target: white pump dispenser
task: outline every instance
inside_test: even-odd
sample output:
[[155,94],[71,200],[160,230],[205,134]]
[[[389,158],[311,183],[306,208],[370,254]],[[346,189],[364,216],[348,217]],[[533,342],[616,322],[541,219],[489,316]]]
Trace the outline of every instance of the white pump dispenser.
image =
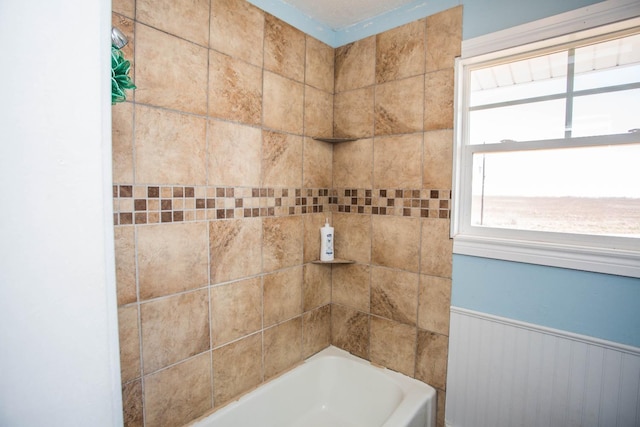
[[325,225],[320,229],[321,233],[321,238],[320,261],[334,261],[334,228],[329,225],[328,218],[326,218]]

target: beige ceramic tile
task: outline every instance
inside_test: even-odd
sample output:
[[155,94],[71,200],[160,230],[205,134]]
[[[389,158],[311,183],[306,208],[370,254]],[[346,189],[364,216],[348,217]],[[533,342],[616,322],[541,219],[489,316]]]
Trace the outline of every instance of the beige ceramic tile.
[[304,253],[303,262],[306,263],[319,259],[320,255],[320,229],[325,223],[325,219],[329,219],[332,224],[331,215],[328,211],[327,213],[322,213],[306,215],[302,216],[303,220],[304,236]]
[[264,12],[245,0],[211,0],[210,48],[260,67],[263,66]]
[[446,396],[446,392],[443,390],[437,390],[437,398],[436,421],[436,427],[446,427],[445,422],[445,414]]
[[302,333],[302,325],[301,316],[265,330],[264,333],[264,365],[265,379],[270,378],[285,370],[289,369],[302,360],[302,343],[301,339]]
[[425,76],[424,116],[424,130],[453,129],[453,109],[454,87],[454,73],[452,68],[428,73]]
[[118,309],[118,319],[120,352],[120,365],[122,382],[125,383],[141,376],[140,363],[140,346],[138,322],[138,309],[137,305],[130,305]]
[[227,186],[242,186],[259,187],[261,178],[261,163],[262,133],[260,129],[235,123],[216,120],[210,120],[208,131],[208,185]]
[[417,75],[424,73],[425,53],[425,20],[421,19],[387,31],[376,36],[376,79],[377,83],[383,83],[389,81]]
[[165,427],[173,426],[181,426],[205,413],[211,409],[212,396],[211,391],[211,356],[208,352],[157,373],[145,377],[145,425]]
[[343,92],[348,90],[360,88],[375,84],[375,69],[376,51],[375,36],[372,36],[335,49],[335,89],[336,93]]
[[372,316],[371,319],[371,362],[402,373],[413,378],[415,368],[416,328],[412,326],[393,321]]
[[412,189],[421,188],[422,162],[422,153],[423,137],[422,133],[416,133],[412,134],[398,135],[374,138],[374,188],[399,188]]
[[374,87],[369,87],[335,94],[334,100],[334,136],[339,137],[356,137],[360,138],[373,136],[374,124]]
[[333,188],[371,188],[373,184],[373,139],[362,139],[357,141],[343,142],[335,145],[333,155]]
[[440,189],[450,189],[452,185],[453,141],[453,130],[441,130],[437,131],[424,132],[424,157],[423,188]]
[[208,284],[208,239],[207,224],[195,222],[142,226],[137,229],[139,289],[141,300],[153,298],[200,287]]
[[125,102],[112,106],[112,179],[114,183],[132,183],[134,178],[133,151],[133,103]]
[[262,329],[262,285],[260,277],[256,277],[223,285],[212,287],[210,291],[211,299],[211,327],[212,345],[216,347]]
[[418,338],[416,360],[416,373],[415,378],[428,384],[436,388],[445,390],[446,386],[447,363],[448,351],[448,337],[419,329],[418,332]]
[[425,275],[421,275],[420,279],[418,317],[418,326],[422,329],[449,336],[449,324],[451,300],[451,279]]
[[263,222],[263,267],[265,272],[271,272],[280,269],[297,265],[302,264],[303,248],[303,224],[301,216],[290,216],[286,217],[265,218]]
[[209,308],[208,293],[205,289],[149,302],[141,305],[141,329],[144,372],[150,373],[162,368],[200,353],[209,349]]
[[136,110],[135,146],[136,152],[136,183],[202,185],[206,183],[206,119],[155,108],[137,105]]
[[416,322],[416,314],[418,302],[418,289],[419,277],[417,273],[409,273],[409,272],[378,267],[372,267],[371,276],[371,313],[380,316],[410,325],[415,326]]
[[375,95],[375,131],[376,135],[383,135],[416,132],[422,131],[423,125],[424,81],[422,75],[414,77],[385,83],[376,86]]
[[325,265],[313,264],[309,263],[304,265],[303,278],[303,311],[305,312],[331,303],[331,289],[332,273],[331,268]]
[[357,215],[342,213],[334,213],[333,218],[333,225],[335,233],[334,246],[336,257],[355,261],[368,264],[371,260],[371,217],[367,215]]
[[462,27],[462,6],[458,6],[430,16],[427,19],[426,67],[427,71],[432,71],[447,68],[451,68],[454,66],[455,58],[461,55]]
[[136,27],[136,39],[135,56],[136,68],[135,83],[137,87],[135,97],[137,102],[198,114],[206,114],[207,106],[207,49],[184,40],[138,23]]
[[304,138],[303,157],[303,188],[331,188],[332,184],[333,156],[333,144],[309,138]]
[[331,340],[332,344],[362,358],[369,359],[369,315],[348,307],[336,304],[332,304],[331,315]]
[[203,46],[208,47],[209,30],[209,0],[136,0],[136,19],[140,22],[193,42]]
[[262,69],[245,62],[219,53],[211,49],[209,57],[209,116],[255,125],[261,124],[262,114],[263,83],[262,78]]
[[372,263],[383,266],[401,269],[418,273],[419,261],[420,229],[420,221],[415,218],[408,218],[389,216],[374,216],[372,218]]
[[449,238],[450,228],[450,224],[449,220],[443,219],[423,219],[421,242],[422,247],[421,254],[421,273],[440,277],[451,278],[452,262],[452,239]]
[[264,68],[268,70],[283,76],[300,82],[304,82],[305,54],[305,35],[300,31],[272,15],[267,14],[265,20],[264,53]]
[[321,90],[332,94],[334,89],[334,49],[327,45],[310,36],[306,36],[306,59],[305,74],[306,84],[310,85]]
[[122,386],[123,421],[124,427],[143,427],[144,423],[143,418],[143,407],[142,384],[142,380],[137,380],[132,382],[127,383]]
[[261,272],[262,221],[263,220],[259,218],[250,218],[219,221],[213,221],[209,223],[211,266],[211,280],[213,284],[255,275]]
[[332,306],[328,304],[315,310],[304,313],[302,318],[303,326],[303,336],[302,340],[303,350],[303,358],[307,358],[316,353],[329,346],[331,339],[330,328],[331,312],[330,307]]
[[241,394],[259,385],[262,381],[262,334],[255,334],[212,351],[213,353],[214,407],[218,407]]
[[135,253],[135,242],[134,227],[126,226],[116,226],[114,230],[115,258],[116,276],[117,294],[118,306],[131,303],[137,301],[136,280]]
[[303,138],[300,136],[264,130],[262,134],[262,187],[301,187],[302,183],[302,147]]
[[363,312],[370,312],[370,266],[360,264],[338,265],[332,270],[332,302],[353,308]]
[[303,272],[302,266],[297,266],[270,274],[264,276],[264,326],[267,327],[287,320],[302,314],[302,294]]
[[293,133],[300,135],[303,133],[304,86],[303,84],[297,82],[280,76],[280,75],[265,71],[264,76],[263,119],[264,126],[273,129]]
[[112,0],[112,11],[126,16],[132,18],[135,16],[135,0]]
[[313,137],[333,137],[333,96],[331,93],[319,90],[308,85],[305,86],[304,115],[304,129],[305,135]]

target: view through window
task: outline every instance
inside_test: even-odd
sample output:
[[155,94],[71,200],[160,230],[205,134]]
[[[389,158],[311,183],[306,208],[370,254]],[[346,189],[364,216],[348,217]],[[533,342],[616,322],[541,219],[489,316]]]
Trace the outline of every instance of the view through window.
[[606,39],[602,38],[523,56],[470,65],[465,71],[467,93],[464,153],[471,187],[467,215],[471,227],[509,229],[640,238],[640,35],[637,28],[636,33],[629,32]]

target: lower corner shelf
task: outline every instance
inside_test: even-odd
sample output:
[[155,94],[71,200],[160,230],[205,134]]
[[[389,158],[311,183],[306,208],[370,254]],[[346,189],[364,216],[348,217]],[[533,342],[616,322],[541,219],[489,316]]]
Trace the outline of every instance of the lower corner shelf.
[[334,260],[328,261],[315,260],[311,262],[313,263],[318,264],[351,264],[356,262],[353,260],[334,258]]

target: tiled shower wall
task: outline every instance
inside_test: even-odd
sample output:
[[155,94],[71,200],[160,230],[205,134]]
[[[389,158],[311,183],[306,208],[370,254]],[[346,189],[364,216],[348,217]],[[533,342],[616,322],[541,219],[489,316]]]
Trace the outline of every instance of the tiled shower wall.
[[124,406],[126,426],[179,426],[232,399],[330,344],[330,268],[309,263],[318,253],[317,230],[322,222],[331,184],[332,145],[309,139],[309,135],[332,135],[333,72],[334,50],[246,3],[238,0],[170,1],[114,1],[113,22],[131,39],[124,54],[133,60],[136,92],[129,92],[129,102],[113,106],[114,183],[116,255]]
[[[458,8],[335,50],[241,0],[158,1],[113,0],[113,21],[130,39],[124,55],[132,61],[136,86],[127,102],[113,107],[114,216],[124,408],[126,426],[179,426],[236,397],[332,343],[375,362],[414,376],[444,391],[448,322],[451,252],[448,234],[450,187],[453,58],[460,48],[461,12]],[[334,267],[309,263],[319,255],[318,230],[328,215],[336,225],[336,255],[356,260],[354,265]],[[364,138],[335,146],[312,138],[334,133]],[[437,56],[427,54],[431,48],[440,50]]]
[[[334,131],[336,136],[358,136],[359,140],[334,146],[333,173],[333,189],[340,197],[333,218],[336,235],[336,255],[356,260],[356,264],[332,267],[332,343],[380,365],[396,370],[430,384],[438,389],[438,425],[444,425],[444,411],[450,304],[452,243],[449,236],[453,134],[453,105],[454,59],[460,54],[462,19],[462,7],[457,7],[336,49],[335,64]],[[371,207],[367,206],[369,193],[373,198]]]

